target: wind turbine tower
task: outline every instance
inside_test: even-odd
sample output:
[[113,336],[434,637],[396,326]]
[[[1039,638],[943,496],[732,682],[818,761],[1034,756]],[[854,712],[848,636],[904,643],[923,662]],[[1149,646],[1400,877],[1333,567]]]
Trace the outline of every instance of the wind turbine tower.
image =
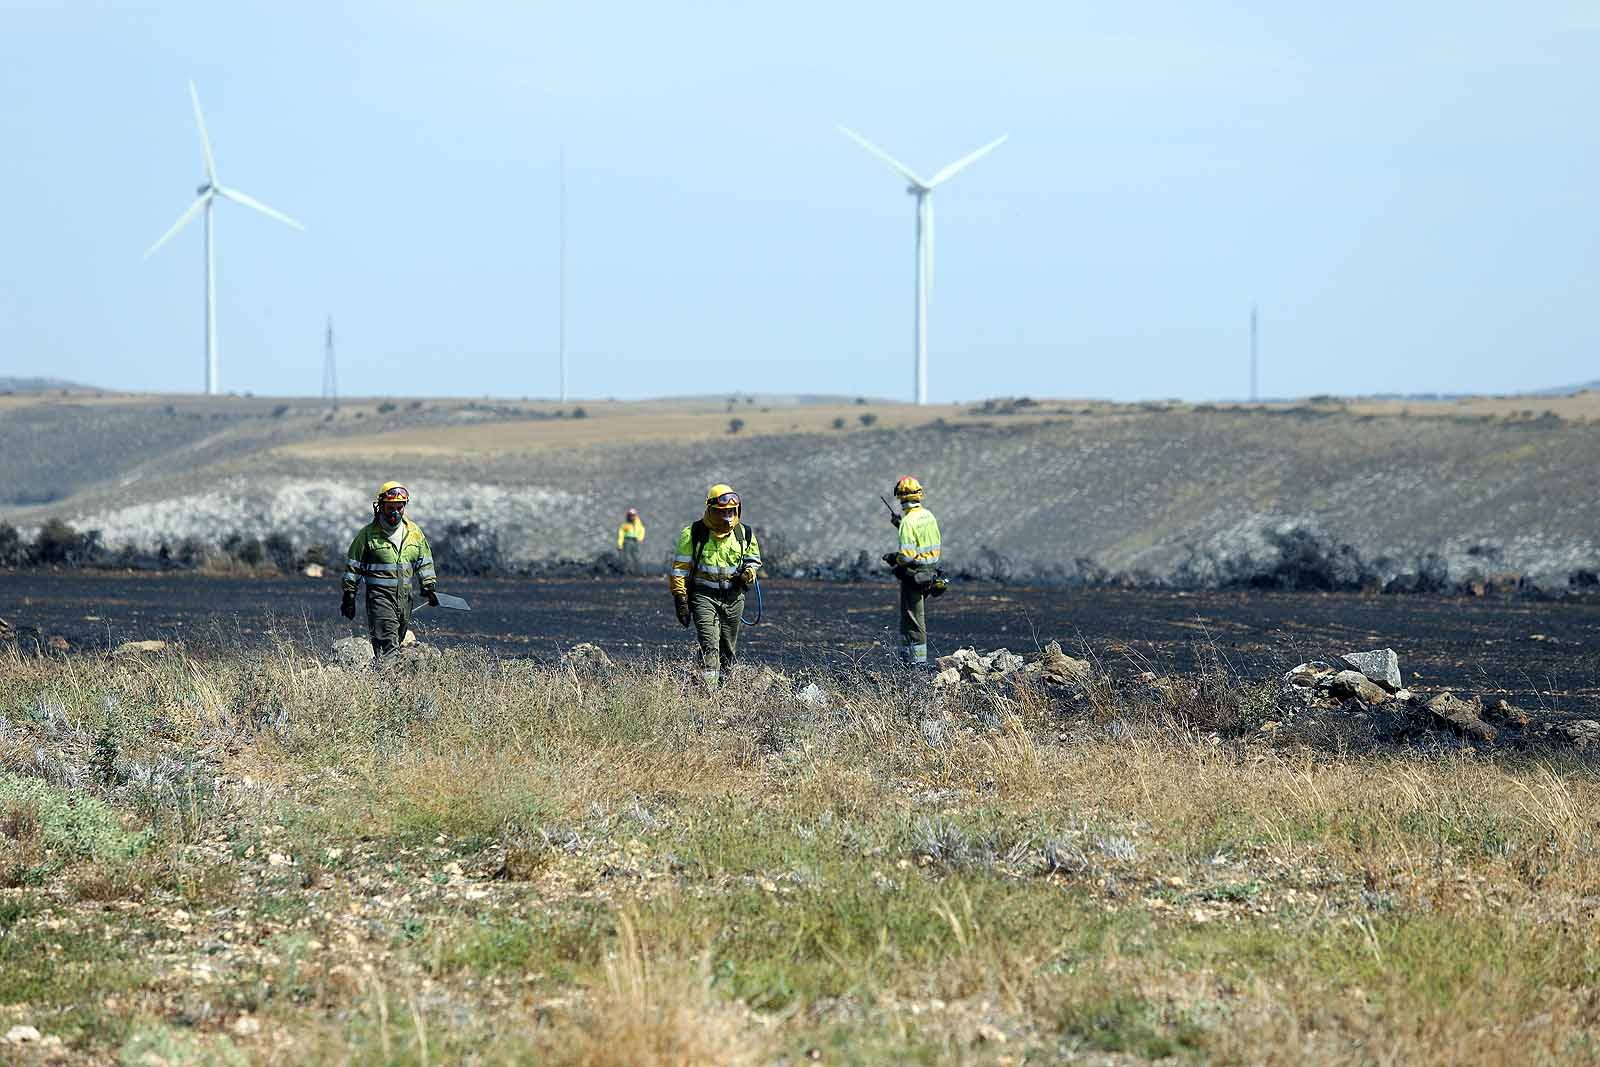
[[1250,398],[1252,405],[1259,402],[1258,316],[1256,306],[1252,304],[1250,318]]
[[330,314],[327,321],[325,339],[322,390],[323,399],[331,401],[332,410],[337,413],[339,406],[333,325]]
[[933,211],[931,194],[936,187],[1004,142],[1009,135],[1004,135],[938,171],[929,179],[923,179],[903,164],[847,127],[839,126],[840,131],[886,163],[909,182],[907,193],[916,197],[916,247],[914,333],[914,401],[921,406],[927,404],[927,338],[928,312],[933,270]]
[[558,352],[559,402],[565,404],[567,396],[566,355],[565,339],[566,335],[566,191],[564,149],[560,153],[558,167],[558,213],[559,217],[558,284]]
[[215,241],[213,212],[216,198],[220,196],[245,206],[302,231],[306,228],[298,222],[239,191],[221,186],[218,181],[214,159],[194,83],[190,80],[189,89],[202,147],[206,171],[206,181],[197,190],[197,198],[170,229],[157,240],[143,255],[147,259],[203,210],[205,218],[205,332],[206,342],[205,393],[211,396],[220,392],[216,335],[215,292]]

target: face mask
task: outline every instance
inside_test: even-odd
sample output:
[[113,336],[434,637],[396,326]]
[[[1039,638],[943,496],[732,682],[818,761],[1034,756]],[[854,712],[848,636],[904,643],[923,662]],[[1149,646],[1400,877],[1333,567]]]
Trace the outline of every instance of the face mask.
[[393,527],[397,526],[401,519],[401,512],[386,512],[380,512],[380,517],[382,521],[386,526]]

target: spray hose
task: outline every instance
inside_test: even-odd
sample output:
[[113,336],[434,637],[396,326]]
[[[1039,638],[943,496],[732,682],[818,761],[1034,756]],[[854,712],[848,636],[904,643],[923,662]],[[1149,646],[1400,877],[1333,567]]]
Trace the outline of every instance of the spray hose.
[[757,607],[756,616],[754,620],[744,618],[742,611],[741,613],[741,622],[745,625],[756,625],[762,622],[763,616],[763,606],[760,580],[758,576],[753,583]]

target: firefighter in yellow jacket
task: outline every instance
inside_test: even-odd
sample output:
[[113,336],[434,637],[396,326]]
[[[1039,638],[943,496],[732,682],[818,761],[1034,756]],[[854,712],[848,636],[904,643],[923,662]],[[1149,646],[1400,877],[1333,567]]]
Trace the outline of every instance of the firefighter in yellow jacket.
[[899,627],[902,640],[902,659],[911,666],[925,666],[929,657],[924,603],[928,597],[941,595],[948,584],[938,572],[942,549],[939,527],[936,518],[923,507],[924,490],[917,478],[907,475],[896,483],[893,493],[902,506],[902,514],[893,518],[899,532],[898,550],[884,555],[883,560],[892,567],[900,585]]
[[621,553],[623,569],[627,574],[639,574],[642,569],[642,545],[645,538],[645,527],[640,518],[638,509],[629,507],[626,512],[624,520],[617,530],[617,550]]
[[723,671],[730,668],[736,658],[745,591],[755,583],[761,562],[759,545],[754,531],[741,522],[741,498],[729,485],[717,484],[708,490],[703,517],[681,531],[668,579],[679,623],[686,627],[694,625],[700,646],[702,677],[708,689],[719,688]]
[[358,532],[349,549],[344,577],[341,612],[346,619],[354,619],[357,585],[364,580],[367,586],[366,603],[369,632],[374,652],[382,657],[400,648],[409,629],[413,601],[412,578],[419,580],[423,595],[430,604],[439,604],[435,594],[436,575],[430,547],[422,529],[403,514],[410,497],[404,485],[390,480],[381,487],[373,504],[373,521]]

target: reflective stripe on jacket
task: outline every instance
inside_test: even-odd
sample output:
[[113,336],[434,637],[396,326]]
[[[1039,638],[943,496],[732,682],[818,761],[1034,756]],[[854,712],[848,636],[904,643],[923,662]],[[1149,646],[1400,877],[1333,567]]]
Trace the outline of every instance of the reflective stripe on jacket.
[[379,590],[398,591],[403,587],[409,592],[412,577],[419,579],[424,593],[435,585],[436,575],[430,546],[420,527],[408,519],[403,519],[405,530],[400,549],[396,549],[387,532],[377,523],[370,523],[358,532],[347,553],[347,568],[343,578],[343,588],[353,593],[360,581],[366,581],[370,594]]
[[695,564],[691,525],[683,529],[678,539],[674,558],[669,573],[669,583],[674,596],[687,594],[691,577],[693,586],[700,589],[725,590],[733,589],[733,577],[740,571],[761,566],[760,548],[754,531],[750,530],[748,543],[741,549],[737,536],[732,531],[720,537],[713,533],[701,549],[699,563]]
[[617,546],[619,550],[623,548],[625,541],[643,542],[645,538],[645,527],[641,520],[635,520],[631,522],[626,521],[619,527],[617,535]]
[[941,558],[940,530],[936,518],[919,504],[907,509],[899,525],[899,560],[902,565],[913,568],[932,567],[938,564]]

